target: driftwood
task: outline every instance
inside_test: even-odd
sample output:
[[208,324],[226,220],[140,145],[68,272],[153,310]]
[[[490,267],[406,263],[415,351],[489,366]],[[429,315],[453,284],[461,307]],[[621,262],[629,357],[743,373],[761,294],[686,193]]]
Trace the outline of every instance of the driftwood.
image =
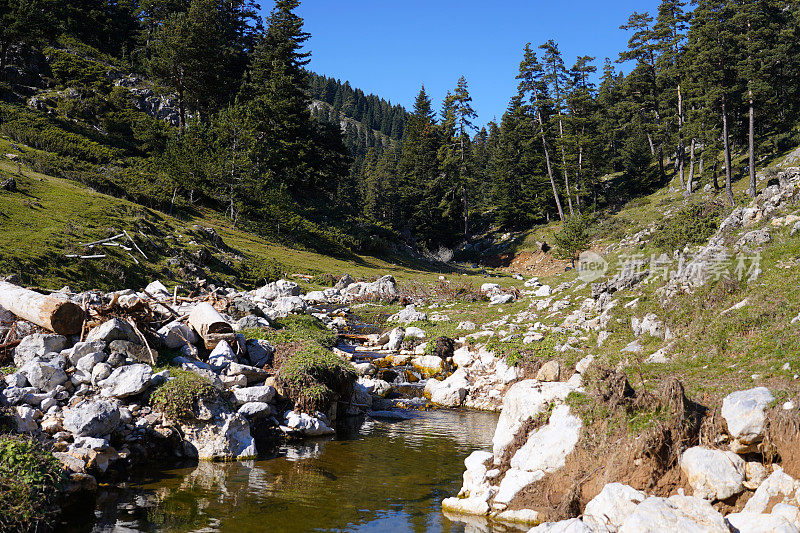
[[209,302],[201,302],[193,309],[188,318],[189,323],[204,341],[206,348],[213,349],[220,340],[233,335],[233,328],[216,309]]
[[84,320],[84,311],[80,306],[72,302],[45,295],[5,282],[0,282],[0,305],[19,317],[51,331],[63,335],[73,335],[80,334]]

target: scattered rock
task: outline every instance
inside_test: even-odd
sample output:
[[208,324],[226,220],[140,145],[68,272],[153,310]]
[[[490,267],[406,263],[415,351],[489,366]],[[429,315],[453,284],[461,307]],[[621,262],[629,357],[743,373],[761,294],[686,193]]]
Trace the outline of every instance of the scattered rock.
[[697,446],[688,449],[681,455],[680,465],[692,488],[694,496],[712,501],[717,500],[723,500],[740,493],[744,490],[743,482],[745,478],[745,461],[733,452],[714,450]]

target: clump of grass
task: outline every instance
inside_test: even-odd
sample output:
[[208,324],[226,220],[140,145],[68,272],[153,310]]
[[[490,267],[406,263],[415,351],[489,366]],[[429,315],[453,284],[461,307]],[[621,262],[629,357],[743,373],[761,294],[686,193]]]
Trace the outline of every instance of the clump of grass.
[[314,343],[326,348],[331,348],[337,344],[338,336],[330,330],[317,318],[306,315],[291,315],[275,321],[276,329],[249,329],[242,332],[246,338],[251,339],[267,340],[272,344],[278,344],[295,342]]
[[443,303],[462,302],[471,303],[489,299],[479,290],[474,283],[469,282],[441,280],[431,283],[426,283],[418,281],[413,281],[401,284],[399,288],[400,298],[412,301],[434,302]]
[[27,438],[6,435],[0,437],[0,531],[36,531],[50,527],[58,512],[58,500],[60,493],[67,481],[67,477],[59,461],[50,453],[44,450],[40,444]]
[[302,349],[290,355],[283,364],[278,374],[279,380],[296,407],[305,412],[324,411],[334,401],[339,397],[345,396],[350,390],[357,377],[356,373],[352,367],[332,352],[319,346],[314,346]]
[[155,390],[150,397],[151,406],[160,411],[168,418],[173,420],[188,419],[192,418],[198,401],[202,399],[212,401],[220,399],[220,394],[207,379],[192,372],[174,368],[169,368],[174,378],[169,380]]

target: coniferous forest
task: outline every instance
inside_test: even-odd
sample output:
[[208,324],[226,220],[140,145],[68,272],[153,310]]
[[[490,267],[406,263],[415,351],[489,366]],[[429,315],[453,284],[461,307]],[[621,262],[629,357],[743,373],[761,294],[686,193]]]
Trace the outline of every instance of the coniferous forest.
[[[663,0],[655,13],[632,13],[622,27],[630,37],[627,48],[614,58],[564,57],[557,41],[531,42],[519,51],[518,87],[501,119],[478,129],[466,72],[446,95],[430,95],[422,86],[411,110],[309,70],[308,34],[296,12],[300,0],[279,0],[265,19],[253,0],[5,0],[0,3],[0,68],[3,78],[2,133],[57,156],[31,156],[31,165],[171,213],[205,206],[220,209],[233,223],[279,240],[340,251],[378,251],[393,239],[424,247],[456,246],[489,229],[519,229],[550,220],[584,216],[674,179],[689,195],[703,182],[725,190],[732,204],[731,180],[748,179],[755,195],[755,168],[762,160],[800,142],[797,125],[800,102],[800,2],[781,0]],[[126,87],[144,84],[173,108],[166,119],[131,103]],[[46,115],[31,113],[25,87],[39,83],[55,90],[53,99],[34,102]]]

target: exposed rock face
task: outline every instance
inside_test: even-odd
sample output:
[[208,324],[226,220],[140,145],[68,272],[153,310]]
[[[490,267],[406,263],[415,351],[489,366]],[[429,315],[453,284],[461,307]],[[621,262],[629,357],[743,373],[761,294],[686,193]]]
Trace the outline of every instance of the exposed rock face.
[[593,531],[599,533],[613,533],[617,531],[628,516],[635,511],[637,505],[646,499],[646,494],[631,487],[620,483],[610,483],[605,485],[601,492],[586,505],[583,515],[583,522]]
[[700,498],[685,496],[675,495],[668,498],[650,497],[637,506],[633,513],[629,515],[619,529],[619,533],[652,533],[668,531],[695,533],[730,533],[722,515],[713,508],[709,502]]
[[760,442],[763,437],[766,420],[766,409],[774,399],[769,389],[762,387],[732,393],[723,400],[721,412],[726,421],[729,434],[738,441],[744,444],[751,444]]
[[493,451],[496,458],[500,457],[522,425],[527,420],[538,415],[546,410],[552,402],[565,399],[568,394],[575,388],[563,382],[541,383],[535,380],[525,380],[514,384],[507,391],[503,401],[503,406],[493,440]]
[[240,414],[222,413],[210,420],[187,423],[181,426],[184,433],[184,437],[189,446],[190,453],[195,454],[201,460],[236,460],[254,458],[257,454],[254,440],[250,431],[250,426],[246,418]]
[[740,513],[733,513],[726,516],[726,520],[730,527],[730,530],[734,533],[797,533],[800,529],[786,518],[782,516],[774,514],[761,514],[742,512]]
[[724,500],[745,490],[743,484],[745,477],[745,461],[735,453],[709,449],[697,446],[686,450],[681,456],[680,465],[692,488],[694,496],[709,500]]
[[77,436],[86,436],[101,437],[109,434],[119,426],[120,422],[120,411],[118,406],[114,402],[108,401],[89,401],[69,410],[64,419],[64,428]]
[[762,513],[767,512],[770,501],[774,499],[781,500],[797,505],[796,495],[800,495],[800,482],[794,479],[783,471],[781,468],[777,467],[773,473],[759,486],[755,493],[747,502],[743,510],[744,512],[753,513]]
[[560,405],[554,409],[547,424],[530,434],[525,444],[515,453],[510,462],[511,468],[501,482],[494,502],[507,505],[519,491],[526,486],[563,467],[567,456],[573,451],[578,441],[582,424],[581,419],[571,414],[568,406]]

